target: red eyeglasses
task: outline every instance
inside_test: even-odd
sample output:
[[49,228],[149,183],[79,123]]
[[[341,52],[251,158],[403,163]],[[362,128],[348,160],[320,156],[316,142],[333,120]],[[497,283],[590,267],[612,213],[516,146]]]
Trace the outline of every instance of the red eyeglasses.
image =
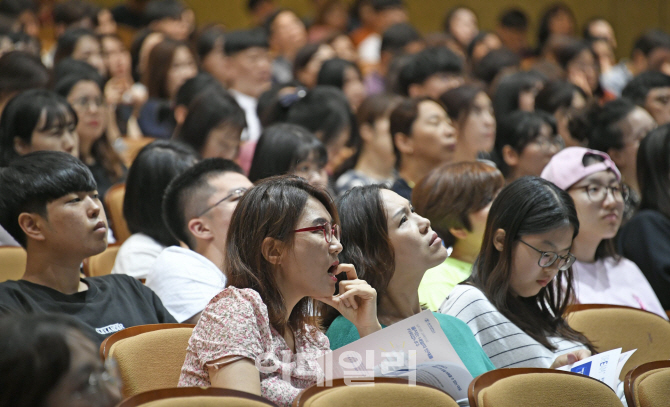
[[337,224],[332,225],[328,222],[322,225],[294,230],[295,233],[302,232],[308,232],[312,231],[321,230],[327,243],[330,244],[334,235],[340,241],[340,230]]

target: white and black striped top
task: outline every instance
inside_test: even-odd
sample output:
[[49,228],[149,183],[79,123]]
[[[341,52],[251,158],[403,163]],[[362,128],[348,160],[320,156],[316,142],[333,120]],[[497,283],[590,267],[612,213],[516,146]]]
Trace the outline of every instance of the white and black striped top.
[[535,367],[548,368],[557,356],[580,349],[587,349],[583,344],[556,337],[550,337],[549,341],[557,347],[557,351],[551,351],[528,335],[503,315],[494,307],[480,290],[470,285],[457,285],[440,307],[439,312],[459,318],[467,324],[482,347],[496,368],[519,367]]

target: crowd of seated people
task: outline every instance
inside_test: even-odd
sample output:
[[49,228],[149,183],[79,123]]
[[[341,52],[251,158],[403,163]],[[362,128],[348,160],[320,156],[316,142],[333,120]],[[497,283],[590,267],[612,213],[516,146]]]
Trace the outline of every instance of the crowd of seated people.
[[[670,293],[670,34],[658,29],[639,32],[628,58],[617,60],[617,35],[607,19],[591,18],[580,32],[571,9],[556,3],[538,17],[535,49],[528,41],[531,16],[518,7],[503,11],[494,27],[480,27],[476,11],[463,5],[445,11],[442,32],[423,35],[424,27],[413,26],[404,0],[316,1],[313,20],[268,0],[248,0],[251,27],[231,30],[220,24],[198,25],[193,10],[182,0],[126,0],[108,10],[82,0],[0,0],[0,406],[110,405],[120,401],[120,381],[78,390],[76,371],[82,363],[98,379],[107,372],[96,356],[101,341],[126,328],[149,324],[182,323],[194,325],[177,387],[220,387],[258,395],[285,407],[318,379],[317,358],[429,309],[472,377],[500,368],[559,368],[595,354],[598,344],[569,324],[566,314],[574,304],[607,304],[641,309],[669,320]],[[4,246],[23,247],[27,259],[20,280],[5,279]],[[118,245],[113,265],[101,276],[86,275],[88,261],[113,245]],[[117,185],[126,188],[114,222],[111,195]],[[278,367],[270,373],[259,365]]]

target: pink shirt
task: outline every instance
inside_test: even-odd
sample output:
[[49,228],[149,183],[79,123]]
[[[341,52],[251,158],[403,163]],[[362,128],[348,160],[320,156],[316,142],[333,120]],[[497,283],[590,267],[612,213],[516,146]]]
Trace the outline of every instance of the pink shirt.
[[211,386],[207,365],[216,366],[216,361],[228,356],[237,356],[255,361],[257,367],[261,366],[261,395],[271,401],[281,406],[290,406],[301,390],[315,383],[319,370],[316,359],[329,349],[329,340],[319,329],[308,325],[303,333],[295,335],[296,355],[290,350],[283,337],[270,325],[266,306],[257,292],[251,289],[239,289],[235,287],[227,287],[209,302],[191,336],[179,383],[179,387]]
[[576,296],[579,303],[586,304],[605,304],[622,305],[641,309],[655,313],[667,320],[668,318],[657,297],[646,278],[636,264],[625,258],[621,258],[618,263],[612,258],[605,258],[592,263],[587,263],[576,261],[572,267],[574,275]]

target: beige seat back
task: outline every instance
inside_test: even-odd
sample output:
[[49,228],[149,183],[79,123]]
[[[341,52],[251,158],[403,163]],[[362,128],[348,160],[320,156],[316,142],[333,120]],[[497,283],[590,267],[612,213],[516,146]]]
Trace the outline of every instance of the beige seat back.
[[657,407],[670,405],[670,360],[663,360],[646,363],[636,367],[627,373],[624,383],[624,389],[627,402],[629,407]]
[[101,253],[90,257],[84,260],[83,265],[84,274],[90,277],[102,276],[111,274],[120,245],[116,244],[108,246],[106,250]]
[[670,359],[670,322],[652,313],[633,308],[631,307],[614,307],[586,309],[570,313],[567,317],[567,321],[572,328],[584,334],[599,352],[620,348],[624,351],[637,349],[625,365],[621,372],[620,379],[624,379],[627,372],[638,365],[657,360]]
[[123,205],[125,194],[125,184],[121,183],[122,184],[116,184],[109,188],[104,198],[105,207],[107,211],[106,215],[107,215],[110,225],[114,233],[114,236],[118,244],[122,244],[131,234],[129,230],[123,214]]
[[[509,374],[494,381],[486,386],[478,388],[476,393],[471,390],[478,380],[489,374],[493,376],[500,374],[496,371],[487,372],[474,380],[470,387],[470,407],[517,407],[522,406],[545,407],[621,407],[621,402],[613,390],[603,383],[586,376],[549,369],[499,369]],[[530,370],[535,372],[523,373]],[[514,371],[519,371],[516,375]]]
[[253,407],[276,406],[267,400],[255,395],[239,391],[225,389],[212,387],[207,388],[193,387],[183,387],[181,388],[169,388],[149,391],[140,393],[124,400],[116,407],[180,407],[184,406],[201,407]]
[[123,391],[124,396],[128,397],[145,391],[164,388],[177,387],[188,344],[192,331],[191,327],[162,329],[138,334],[115,342],[109,348],[108,356],[116,359],[124,386]]
[[0,246],[0,283],[9,280],[20,280],[25,271],[27,256],[26,252],[22,247],[16,246]]
[[455,407],[459,406],[447,393],[430,386],[419,384],[411,387],[406,380],[398,379],[397,381],[377,378],[373,386],[364,385],[347,386],[342,379],[334,380],[332,387],[319,387],[315,385],[303,391],[293,404],[296,407],[326,407],[355,406],[359,405],[369,407],[414,406],[432,406]]

